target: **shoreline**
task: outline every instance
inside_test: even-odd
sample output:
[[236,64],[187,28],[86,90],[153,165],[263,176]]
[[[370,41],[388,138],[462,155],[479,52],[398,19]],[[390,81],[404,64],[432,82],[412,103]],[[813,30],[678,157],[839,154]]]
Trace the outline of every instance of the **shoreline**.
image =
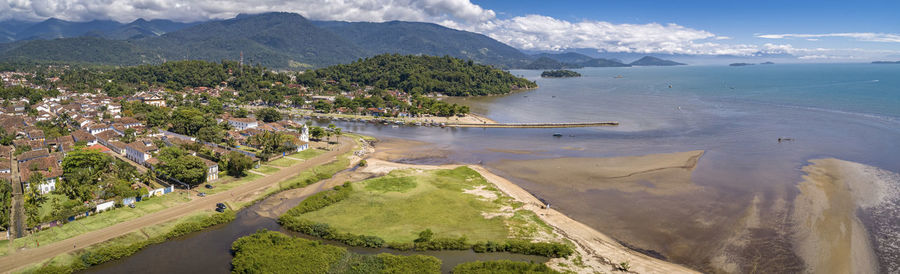
[[[524,204],[523,208],[533,212],[543,221],[554,228],[554,232],[575,244],[576,253],[581,257],[583,265],[577,272],[582,273],[591,273],[598,270],[609,271],[617,271],[621,263],[629,263],[629,271],[641,273],[699,273],[686,267],[654,258],[625,247],[606,235],[566,216],[557,210],[542,208],[543,204],[540,200],[514,183],[491,172],[479,165],[465,165],[478,173],[504,193]],[[386,173],[396,169],[446,169],[458,167],[463,165],[420,165],[396,163],[383,160],[369,158],[366,169],[374,173]],[[555,268],[557,263],[565,262],[574,257],[568,259],[562,258],[551,259],[547,264]]]

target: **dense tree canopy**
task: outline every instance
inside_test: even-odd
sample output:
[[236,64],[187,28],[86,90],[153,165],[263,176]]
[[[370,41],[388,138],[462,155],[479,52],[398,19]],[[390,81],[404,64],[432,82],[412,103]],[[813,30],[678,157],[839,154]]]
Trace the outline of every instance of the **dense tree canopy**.
[[[406,91],[412,94],[420,94],[433,92],[454,96],[463,96],[504,94],[516,89],[537,87],[534,82],[514,76],[508,72],[488,66],[475,64],[473,62],[447,56],[443,57],[383,54],[368,58],[359,60],[351,64],[343,65],[337,65],[305,73],[317,79],[331,80],[342,90],[349,90],[353,84],[372,86],[376,88],[387,89],[396,89]],[[311,82],[305,84],[313,86],[318,82]]]
[[277,109],[273,108],[265,108],[258,110],[256,113],[256,117],[257,119],[267,123],[274,122],[281,120],[282,116],[280,112]]
[[8,230],[9,226],[11,208],[12,196],[12,186],[10,182],[6,180],[0,180],[0,230]]
[[207,174],[206,166],[200,158],[189,154],[185,151],[177,147],[164,147],[159,151],[158,156],[160,163],[156,169],[159,172],[191,186],[196,186],[205,182]]
[[132,188],[132,181],[138,177],[137,170],[128,163],[110,156],[95,149],[82,148],[68,152],[62,162],[63,180],[57,184],[57,191],[76,201],[87,201],[97,198],[126,197],[136,196],[137,191]]
[[252,158],[241,153],[235,151],[231,151],[224,157],[220,163],[226,171],[229,176],[242,177],[246,175],[244,171],[251,169],[253,166],[253,162]]

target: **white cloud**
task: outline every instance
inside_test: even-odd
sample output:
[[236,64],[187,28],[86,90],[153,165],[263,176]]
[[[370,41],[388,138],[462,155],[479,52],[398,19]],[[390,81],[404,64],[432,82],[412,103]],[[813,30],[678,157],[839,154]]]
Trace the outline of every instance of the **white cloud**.
[[570,48],[595,48],[603,51],[618,52],[693,54],[735,54],[746,55],[751,54],[758,49],[745,45],[729,45],[710,42],[707,40],[726,40],[730,37],[716,35],[707,31],[689,28],[675,24],[614,24],[609,22],[586,20],[578,22],[572,22],[541,15],[528,15],[504,19],[490,20],[477,25],[463,27],[466,29],[485,34],[497,40],[521,49],[558,51]]
[[859,41],[878,42],[883,42],[900,43],[900,35],[887,33],[828,33],[824,34],[768,34],[758,35],[755,37],[773,39],[807,38],[811,41],[817,41],[817,38],[835,37],[844,38],[851,38]]
[[471,23],[494,19],[495,13],[472,3],[468,0],[344,0],[340,1],[318,0],[260,0],[254,1],[232,0],[0,0],[0,21],[10,19],[41,20],[51,17],[75,21],[84,21],[96,19],[107,19],[126,22],[139,18],[152,19],[168,19],[180,21],[193,21],[230,18],[240,13],[257,13],[273,11],[283,11],[299,13],[311,19],[357,21],[379,21],[400,20],[437,22],[444,20]]

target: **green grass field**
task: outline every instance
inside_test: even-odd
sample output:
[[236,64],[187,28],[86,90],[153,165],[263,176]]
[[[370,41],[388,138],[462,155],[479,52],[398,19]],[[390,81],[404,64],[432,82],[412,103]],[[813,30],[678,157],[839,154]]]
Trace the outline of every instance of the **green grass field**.
[[312,148],[306,150],[292,154],[288,155],[287,156],[300,159],[307,160],[319,155],[320,155],[326,152],[325,150],[324,150]]
[[280,170],[279,168],[272,166],[263,165],[259,167],[261,168],[255,169],[253,170],[259,172],[266,174],[272,174]]
[[266,164],[274,166],[283,167],[287,167],[291,166],[300,162],[301,161],[298,161],[283,157],[266,163]]
[[502,240],[508,238],[510,232],[505,217],[485,218],[482,212],[495,212],[508,203],[508,199],[498,199],[491,201],[473,194],[464,193],[463,190],[483,187],[483,191],[492,193],[499,197],[503,196],[497,190],[475,171],[465,167],[450,170],[421,171],[417,170],[406,170],[394,171],[383,177],[354,183],[354,192],[346,199],[322,209],[301,215],[302,218],[318,222],[327,223],[340,231],[357,234],[378,236],[389,242],[410,242],[417,238],[418,233],[429,228],[435,233],[435,237],[456,237],[465,236],[471,241]]

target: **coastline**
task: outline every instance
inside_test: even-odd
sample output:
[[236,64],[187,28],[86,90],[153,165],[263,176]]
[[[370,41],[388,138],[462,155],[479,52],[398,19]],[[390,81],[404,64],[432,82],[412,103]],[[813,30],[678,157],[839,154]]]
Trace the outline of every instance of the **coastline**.
[[[568,217],[556,210],[542,208],[543,203],[524,189],[478,165],[466,165],[481,174],[489,182],[493,184],[504,193],[524,204],[523,208],[532,211],[543,221],[554,228],[554,232],[575,244],[577,254],[581,259],[581,267],[577,268],[577,273],[592,273],[597,270],[616,271],[621,263],[628,263],[630,271],[641,273],[699,273],[686,267],[654,258],[627,248],[608,236]],[[402,164],[376,159],[369,159],[365,170],[374,173],[386,173],[392,170],[412,168],[419,169],[448,169],[457,167],[461,165],[443,165],[437,166],[427,165]],[[552,267],[557,267],[558,263],[562,263],[575,259],[571,256],[569,259],[559,258],[553,259],[547,264]]]

